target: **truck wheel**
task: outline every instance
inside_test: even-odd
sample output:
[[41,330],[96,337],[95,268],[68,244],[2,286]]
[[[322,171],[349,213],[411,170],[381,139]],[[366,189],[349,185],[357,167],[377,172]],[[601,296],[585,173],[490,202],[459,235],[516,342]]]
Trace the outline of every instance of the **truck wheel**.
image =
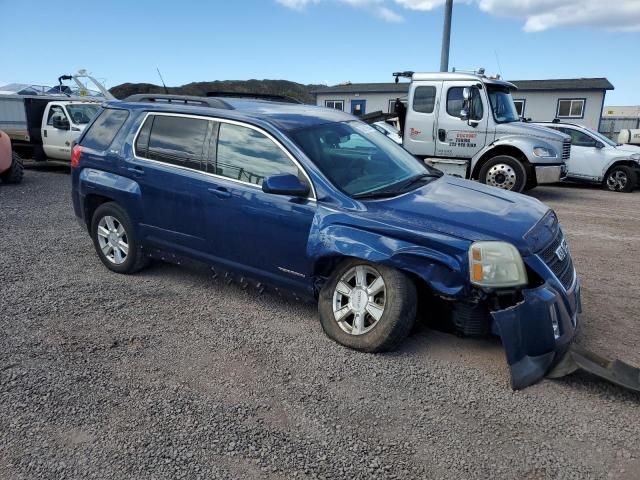
[[499,155],[488,160],[481,168],[479,174],[479,179],[481,183],[516,192],[522,192],[527,184],[527,174],[524,165],[516,158],[506,155]]
[[638,180],[637,179],[636,174],[632,168],[622,165],[616,165],[608,172],[603,185],[604,188],[610,191],[621,192],[626,192],[624,193],[632,192]]
[[365,352],[379,352],[393,350],[406,338],[411,331],[416,319],[417,294],[415,286],[408,276],[393,268],[360,260],[349,260],[340,265],[319,294],[319,314],[322,327],[328,336],[342,345]]
[[114,202],[108,202],[99,206],[94,213],[91,224],[91,235],[97,254],[104,265],[114,272],[126,274],[133,273],[142,269],[148,264],[148,259],[144,254],[135,234],[133,225],[126,211]]
[[20,156],[16,153],[12,151],[12,163],[9,169],[3,173],[0,177],[4,183],[18,184],[22,181],[24,173],[24,169],[23,162]]

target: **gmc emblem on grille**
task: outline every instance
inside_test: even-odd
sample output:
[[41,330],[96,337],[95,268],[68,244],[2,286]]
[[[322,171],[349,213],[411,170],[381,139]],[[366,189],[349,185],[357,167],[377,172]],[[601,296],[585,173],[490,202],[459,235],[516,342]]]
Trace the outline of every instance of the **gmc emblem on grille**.
[[563,238],[562,242],[558,248],[556,249],[555,254],[560,261],[562,261],[565,259],[569,252],[569,248],[565,238],[564,240]]

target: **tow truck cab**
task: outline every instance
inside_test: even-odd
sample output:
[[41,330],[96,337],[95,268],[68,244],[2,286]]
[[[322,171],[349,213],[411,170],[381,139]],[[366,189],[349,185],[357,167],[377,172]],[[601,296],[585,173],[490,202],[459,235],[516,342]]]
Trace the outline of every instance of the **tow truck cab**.
[[571,142],[569,136],[520,121],[511,94],[517,86],[497,78],[489,78],[482,73],[424,73],[404,72],[394,73],[397,82],[401,76],[411,79],[404,118],[400,118],[403,146],[411,153],[448,174],[474,180],[508,190],[523,191],[540,184],[557,182],[566,176],[565,162],[570,156]]

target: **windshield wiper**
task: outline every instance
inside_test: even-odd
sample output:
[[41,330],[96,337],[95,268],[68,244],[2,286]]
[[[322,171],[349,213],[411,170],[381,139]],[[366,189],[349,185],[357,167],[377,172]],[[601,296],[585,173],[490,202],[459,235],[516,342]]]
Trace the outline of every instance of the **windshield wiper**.
[[365,193],[353,195],[353,198],[360,199],[386,198],[398,195],[410,191],[412,186],[429,179],[439,178],[443,175],[442,171],[437,173],[427,173],[416,175],[396,184],[391,188],[387,188]]

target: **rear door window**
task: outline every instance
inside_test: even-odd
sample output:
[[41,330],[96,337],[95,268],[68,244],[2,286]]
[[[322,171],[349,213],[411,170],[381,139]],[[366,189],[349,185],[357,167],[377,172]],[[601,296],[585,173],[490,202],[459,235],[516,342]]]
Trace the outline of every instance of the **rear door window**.
[[[210,120],[189,117],[156,115],[148,117],[136,141],[136,155],[169,164],[200,170],[202,165],[205,139]],[[148,127],[148,122],[152,122]]]
[[100,151],[106,150],[113,141],[115,137],[124,124],[129,115],[128,110],[112,109],[104,109],[100,114],[96,120],[91,126],[83,138],[81,144],[84,147]]
[[415,89],[414,93],[413,104],[413,110],[417,112],[424,113],[433,113],[435,104],[436,94],[436,87],[432,86],[420,86]]
[[216,174],[232,179],[261,186],[265,177],[277,174],[290,174],[297,175],[301,180],[304,178],[298,168],[279,146],[275,144],[272,140],[260,132],[250,128],[233,124],[221,123],[219,129],[217,147]]

